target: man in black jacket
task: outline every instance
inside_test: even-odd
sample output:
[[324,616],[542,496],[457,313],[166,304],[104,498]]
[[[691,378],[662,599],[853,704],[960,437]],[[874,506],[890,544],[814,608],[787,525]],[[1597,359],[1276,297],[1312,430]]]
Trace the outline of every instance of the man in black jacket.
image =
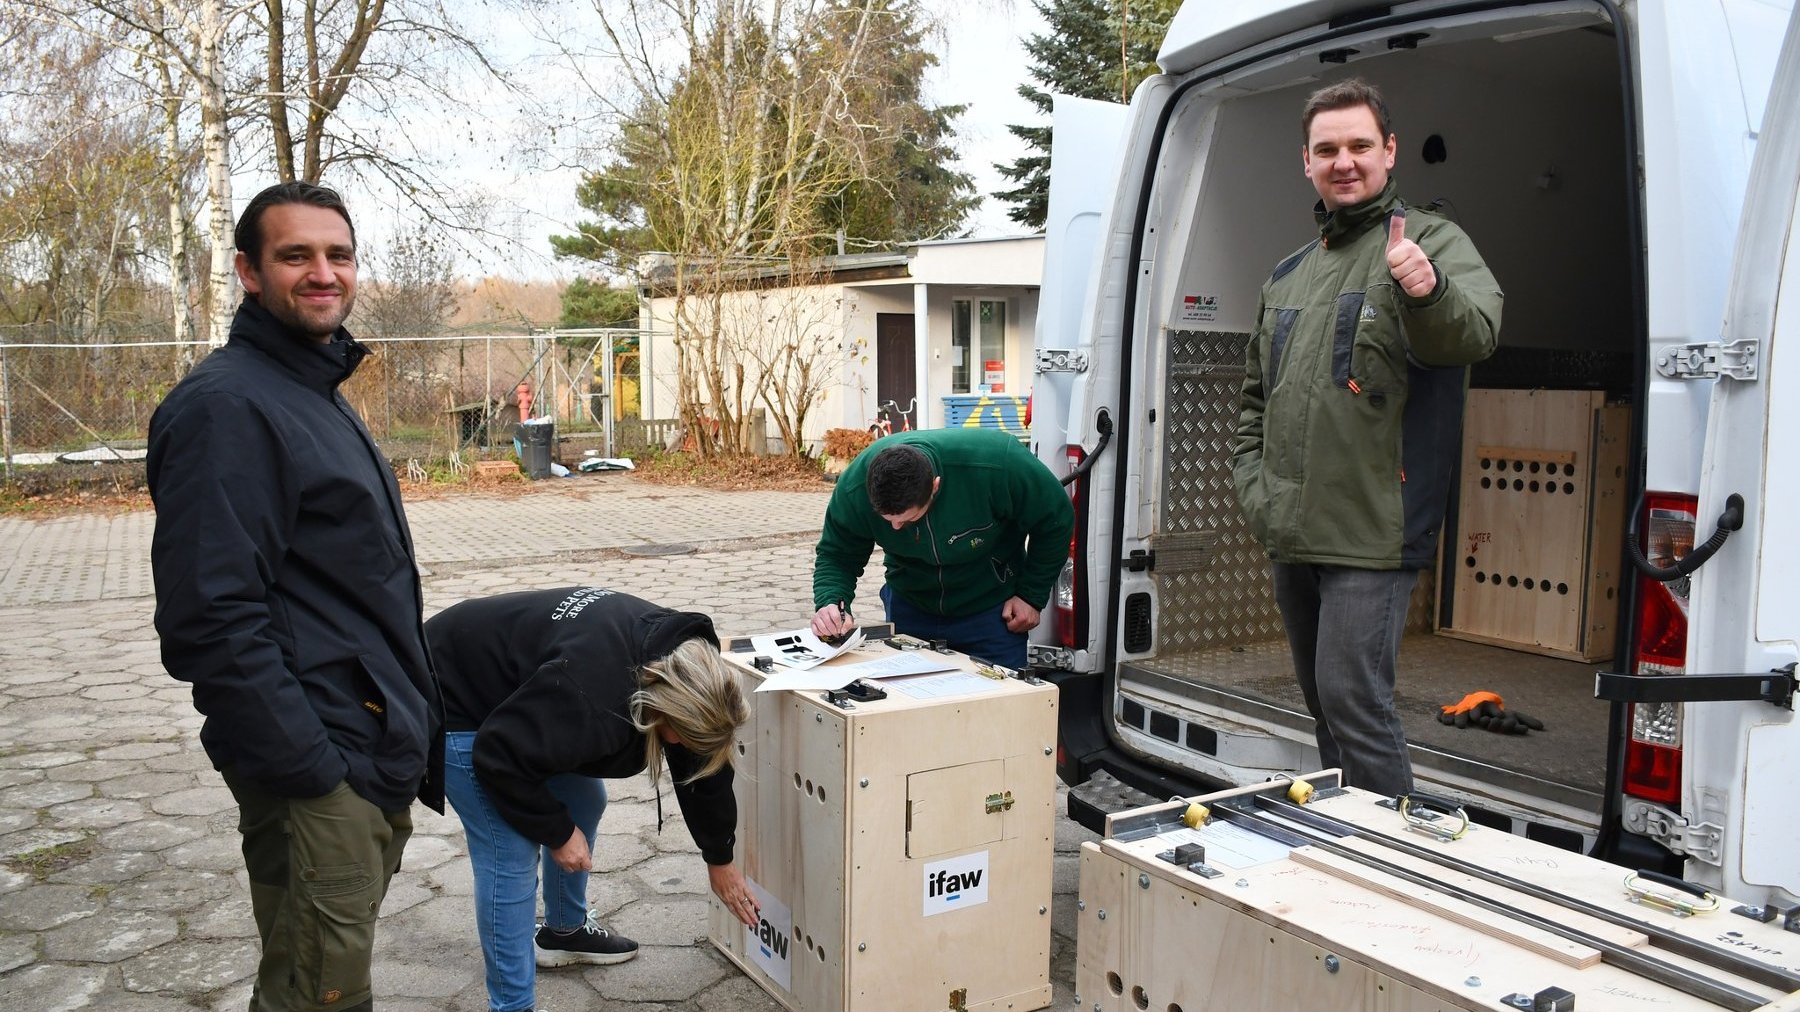
[[151,419],[147,473],[157,514],[152,551],[162,658],[172,676],[192,684],[203,745],[237,801],[253,909],[263,948],[251,1012],[372,1009],[370,966],[376,916],[411,830],[408,808],[415,797],[443,811],[441,705],[423,634],[421,594],[410,536],[392,471],[339,388],[369,351],[341,327],[354,301],[357,268],[353,225],[336,192],[296,182],[268,188],[254,198],[237,223],[235,268],[247,294],[233,321],[229,340],[176,386]]

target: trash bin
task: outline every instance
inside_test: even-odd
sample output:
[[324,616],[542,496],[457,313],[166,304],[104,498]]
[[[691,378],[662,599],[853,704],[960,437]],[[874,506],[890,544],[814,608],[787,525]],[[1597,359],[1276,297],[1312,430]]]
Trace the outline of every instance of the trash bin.
[[535,480],[549,477],[551,472],[552,449],[555,442],[555,427],[552,421],[520,422],[515,430],[521,465],[527,477]]

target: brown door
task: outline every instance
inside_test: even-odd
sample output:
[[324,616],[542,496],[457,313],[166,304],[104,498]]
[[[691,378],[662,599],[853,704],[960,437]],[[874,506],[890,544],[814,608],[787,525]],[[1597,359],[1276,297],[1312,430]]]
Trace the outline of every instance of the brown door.
[[[877,385],[877,409],[891,401],[907,418],[913,428],[918,428],[920,414],[916,409],[909,412],[916,394],[914,314],[878,313],[876,343]],[[889,420],[894,431],[900,431],[903,427],[900,415],[890,413]]]

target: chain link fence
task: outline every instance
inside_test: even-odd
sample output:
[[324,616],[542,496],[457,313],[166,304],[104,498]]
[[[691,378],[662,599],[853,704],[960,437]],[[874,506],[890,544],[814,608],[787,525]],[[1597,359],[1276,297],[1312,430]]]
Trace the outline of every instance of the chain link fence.
[[[550,417],[576,457],[588,448],[611,456],[648,441],[638,434],[659,431],[638,421],[637,350],[640,334],[633,330],[584,330],[515,335],[441,336],[361,339],[373,352],[340,390],[362,416],[384,453],[399,465],[429,471],[512,454],[514,427],[521,417]],[[207,345],[171,342],[44,343],[16,340],[0,343],[0,454],[9,480],[21,468],[93,460],[141,458],[151,413],[178,381],[208,353]]]

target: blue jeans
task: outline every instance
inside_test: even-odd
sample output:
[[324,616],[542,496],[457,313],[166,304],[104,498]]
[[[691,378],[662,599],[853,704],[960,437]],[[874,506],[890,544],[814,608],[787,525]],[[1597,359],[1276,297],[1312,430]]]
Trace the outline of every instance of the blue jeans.
[[[473,875],[477,926],[484,957],[491,1012],[521,1012],[535,1005],[535,918],[539,867],[541,862],[545,924],[556,930],[573,930],[585,923],[587,872],[565,872],[551,859],[551,851],[520,835],[500,814],[475,776],[472,753],[476,732],[446,733],[446,794],[464,827]],[[548,780],[549,789],[566,807],[592,850],[598,823],[607,803],[602,780],[563,773]]]
[[1003,604],[967,617],[939,616],[917,608],[892,593],[891,588],[884,585],[880,593],[886,616],[897,632],[928,640],[944,639],[950,647],[974,658],[1021,670],[1025,667],[1027,656],[1027,634],[1009,632],[1001,615]]

